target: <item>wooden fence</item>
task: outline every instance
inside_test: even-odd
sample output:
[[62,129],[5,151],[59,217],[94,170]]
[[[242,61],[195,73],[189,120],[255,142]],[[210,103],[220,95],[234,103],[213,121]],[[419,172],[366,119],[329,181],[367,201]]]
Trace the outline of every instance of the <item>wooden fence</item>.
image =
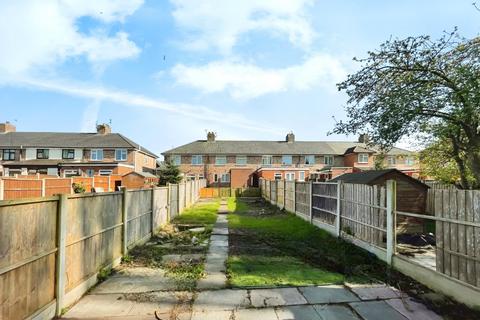
[[[29,318],[50,319],[60,314],[62,309],[72,304],[96,283],[98,270],[118,264],[122,256],[126,254],[130,248],[149,239],[153,231],[183,211],[186,206],[198,200],[200,188],[205,185],[205,180],[197,180],[178,185],[170,185],[166,187],[118,192],[66,195],[18,200],[0,200],[0,319],[12,320]],[[182,189],[182,195],[174,192]],[[190,200],[181,202],[181,198]]]
[[[304,219],[336,236],[341,237],[373,253],[394,267],[423,283],[469,305],[480,306],[480,191],[449,189],[435,189],[429,191],[430,203],[429,209],[431,214],[424,214],[396,211],[396,181],[387,181],[386,187],[351,184],[322,182],[296,182],[272,181],[260,179],[261,195],[271,203],[294,213]],[[429,269],[403,256],[396,254],[396,233],[401,224],[396,222],[406,218],[434,221],[436,226],[436,270]],[[278,185],[283,186],[285,206],[278,197]],[[454,288],[458,289],[456,293],[449,292]],[[475,295],[471,296],[472,291]]]

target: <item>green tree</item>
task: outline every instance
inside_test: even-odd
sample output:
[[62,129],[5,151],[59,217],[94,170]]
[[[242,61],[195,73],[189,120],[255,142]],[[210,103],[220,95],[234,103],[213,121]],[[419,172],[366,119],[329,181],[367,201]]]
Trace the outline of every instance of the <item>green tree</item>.
[[385,164],[385,160],[386,156],[384,152],[381,152],[375,156],[374,166],[375,170],[382,170],[386,168]]
[[[480,187],[480,81],[480,37],[469,40],[461,38],[456,30],[433,42],[429,36],[411,37],[401,40],[390,40],[381,45],[379,49],[369,53],[366,59],[354,59],[362,64],[361,69],[338,85],[339,90],[347,92],[348,104],[346,108],[348,119],[336,123],[333,133],[352,133],[367,132],[371,138],[372,142],[388,149],[402,137],[414,134],[426,134],[442,141],[448,141],[451,145],[452,154],[461,176],[461,184],[463,188]],[[473,179],[468,179],[467,172],[471,172]],[[462,170],[463,165],[467,170]]]
[[174,184],[179,182],[182,180],[181,173],[179,167],[175,165],[171,162],[166,162],[160,167],[159,174],[159,185],[163,186],[167,184],[167,183],[171,183]]

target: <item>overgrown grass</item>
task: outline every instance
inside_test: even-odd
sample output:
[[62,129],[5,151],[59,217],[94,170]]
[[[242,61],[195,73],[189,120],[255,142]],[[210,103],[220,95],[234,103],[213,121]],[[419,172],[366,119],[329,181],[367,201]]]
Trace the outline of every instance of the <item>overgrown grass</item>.
[[265,256],[241,255],[229,257],[228,262],[229,275],[231,280],[230,283],[235,286],[245,287],[250,286],[276,286],[293,285],[297,286],[308,285],[318,285],[325,284],[342,283],[344,279],[343,275],[312,266],[294,257],[288,256]]
[[243,202],[239,199],[234,197],[230,197],[227,202],[228,210],[233,213],[243,213],[247,211],[248,209],[248,205],[244,202]]
[[215,223],[219,206],[219,200],[214,202],[204,203],[199,203],[192,207],[187,209],[180,215],[176,217],[173,221],[174,224],[191,224],[212,225]]
[[164,264],[166,271],[166,275],[174,280],[176,285],[176,289],[181,291],[186,290],[191,291],[195,289],[197,280],[203,276],[204,271],[204,267],[203,263],[172,263]]

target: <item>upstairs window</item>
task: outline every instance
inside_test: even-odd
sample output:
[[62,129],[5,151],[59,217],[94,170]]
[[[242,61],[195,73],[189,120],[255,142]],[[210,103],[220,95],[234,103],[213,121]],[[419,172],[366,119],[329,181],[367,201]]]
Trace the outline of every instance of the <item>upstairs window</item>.
[[407,165],[411,166],[415,164],[415,160],[414,157],[408,156],[410,157],[406,157],[406,162],[405,160],[406,165]]
[[3,152],[3,160],[5,161],[9,161],[15,160],[16,152],[14,149],[4,149]]
[[181,156],[179,155],[172,155],[171,157],[171,161],[174,165],[178,166],[181,165]]
[[324,164],[327,165],[333,165],[334,159],[335,158],[331,155],[325,155],[324,158]]
[[293,159],[294,158],[290,155],[283,155],[282,158],[282,165],[292,165]]
[[191,164],[194,165],[199,165],[203,164],[203,156],[201,155],[194,155],[192,156],[192,160]]
[[66,159],[70,160],[74,159],[75,155],[75,150],[73,149],[63,149],[62,152],[62,159]]
[[358,155],[358,163],[368,163],[368,161],[369,155],[366,153],[361,153],[359,154]]
[[37,149],[37,151],[36,158],[39,159],[48,159],[49,157],[49,149]]
[[306,155],[305,158],[305,164],[307,165],[311,165],[315,164],[315,156],[313,155]]
[[116,149],[115,152],[115,160],[118,161],[126,161],[127,159],[127,150],[125,149]]
[[91,152],[91,160],[98,161],[104,160],[103,159],[103,149],[92,149]]
[[226,165],[227,161],[227,160],[226,156],[216,156],[215,159],[215,165]]
[[273,157],[270,155],[263,155],[262,158],[262,165],[267,166],[271,166],[273,162]]
[[387,160],[387,164],[390,165],[395,165],[396,163],[396,157],[394,156],[388,156]]
[[236,156],[236,165],[247,165],[247,156],[246,156],[238,155],[240,156]]

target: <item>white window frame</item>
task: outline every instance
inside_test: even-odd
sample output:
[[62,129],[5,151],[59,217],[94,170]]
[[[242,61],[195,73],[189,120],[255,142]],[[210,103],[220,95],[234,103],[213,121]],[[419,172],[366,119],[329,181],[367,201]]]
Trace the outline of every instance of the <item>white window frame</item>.
[[177,166],[181,165],[181,155],[173,155],[172,154],[171,159],[172,164],[176,165]]
[[[293,156],[291,155],[282,155],[282,165],[286,165],[289,166],[293,164]],[[287,161],[284,160],[289,160]]]
[[[324,155],[324,164],[327,165],[333,165],[334,161],[334,156],[332,155]],[[331,160],[326,160],[329,159]]]
[[[273,156],[269,155],[262,155],[262,159],[261,162],[262,166],[271,166],[273,163]],[[264,161],[268,159],[270,161]]]
[[396,165],[396,156],[388,156],[387,159],[387,164],[390,165]]
[[[126,161],[128,156],[128,154],[127,149],[116,149],[115,152],[115,160],[118,161]],[[118,156],[120,152],[120,157],[118,157]]]
[[[248,161],[248,157],[245,155],[237,155],[236,158],[236,165],[238,166],[242,166],[247,165]],[[245,161],[240,161],[240,159],[244,160]]]
[[285,180],[288,181],[295,181],[295,172],[286,172],[285,175]]
[[407,156],[405,160],[405,164],[409,166],[411,166],[415,165],[415,158],[411,156]]
[[223,166],[227,164],[227,157],[224,155],[217,155],[215,158],[215,165],[219,166]]
[[[304,164],[309,165],[314,165],[315,163],[315,155],[305,155],[304,160]],[[309,158],[313,159],[313,161],[310,161],[312,162],[306,160]]]
[[[368,163],[369,155],[368,153],[359,153],[357,158],[357,162],[362,164],[366,164]],[[366,161],[362,158],[365,156],[366,156]]]
[[66,169],[68,170],[64,170],[63,173],[64,177],[66,177],[79,176],[80,174],[79,170],[77,169]]
[[[90,154],[90,160],[95,161],[100,161],[104,160],[103,153],[103,149],[91,149]],[[99,154],[101,155],[99,158]]]
[[230,181],[230,174],[228,173],[223,173],[225,174],[221,174],[220,182],[223,183],[229,183]]
[[282,178],[282,173],[277,172],[275,173],[274,174],[274,180],[281,180]]
[[303,182],[305,181],[305,171],[299,171],[299,176],[298,181]]
[[102,176],[108,176],[113,174],[113,170],[109,169],[100,169],[99,171],[99,175]]
[[203,165],[203,155],[192,155],[191,164],[194,165]]

